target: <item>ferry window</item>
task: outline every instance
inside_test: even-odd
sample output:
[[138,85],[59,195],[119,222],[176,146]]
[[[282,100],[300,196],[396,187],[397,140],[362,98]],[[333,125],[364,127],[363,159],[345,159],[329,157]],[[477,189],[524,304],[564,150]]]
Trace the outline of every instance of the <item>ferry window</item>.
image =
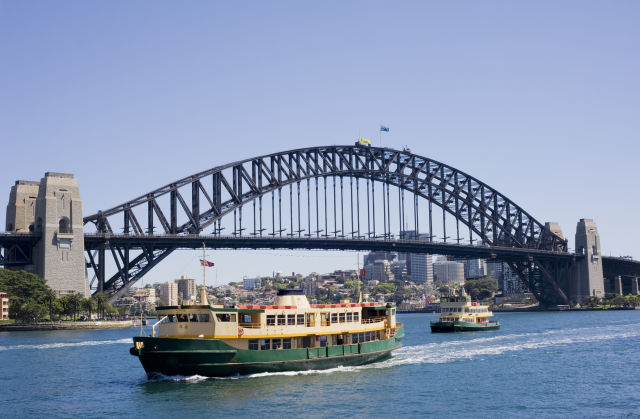
[[327,345],[327,336],[323,336],[325,335],[319,337],[320,339],[320,346],[322,347],[326,347]]
[[217,313],[216,315],[217,321],[222,322],[231,322],[231,321],[235,322],[235,314],[223,313]]
[[340,323],[344,323],[345,321],[345,313],[339,313],[339,321]]
[[330,314],[325,312],[320,314],[321,324],[322,326],[326,326],[330,325]]
[[297,317],[297,324],[300,325],[304,325],[304,315],[302,314],[298,314]]
[[268,339],[260,339],[260,349],[263,350],[269,350],[270,348],[270,340]]
[[198,314],[198,321],[201,322],[208,322],[210,321],[210,317],[209,314]]
[[331,322],[333,323],[337,323],[338,321],[338,314],[336,313],[331,313]]
[[360,342],[364,342],[364,335],[366,334],[362,333],[359,333],[358,336],[358,341]]
[[242,315],[242,322],[245,323],[250,323],[252,322],[252,318],[251,315],[247,314],[243,314],[245,315]]
[[346,314],[346,321],[348,322],[352,322],[353,320],[353,313],[349,312],[347,313]]
[[258,341],[257,339],[253,339],[248,341],[248,349],[251,350],[258,350]]
[[272,343],[272,349],[281,349],[282,347],[282,340],[280,339],[272,339],[271,345]]
[[288,315],[287,316],[287,324],[290,325],[295,325],[295,316],[294,314],[290,314]]
[[394,309],[396,308],[392,309],[392,315],[395,315],[396,313],[396,309]]
[[315,326],[315,317],[314,313],[307,313],[306,316],[306,325],[307,327],[311,327]]
[[352,344],[356,344],[358,341],[357,336],[358,338],[358,335],[354,333],[353,335],[352,333]]
[[187,322],[188,320],[187,315],[185,314],[177,314],[177,318],[178,322]]
[[275,315],[267,315],[266,318],[266,324],[269,325],[275,325]]
[[285,325],[285,315],[278,315],[277,318],[277,324],[280,325]]
[[284,338],[283,341],[283,349],[291,349],[291,338]]
[[168,315],[168,321],[172,323],[177,321],[176,317],[174,316],[176,315],[170,314],[172,315]]
[[196,313],[191,313],[189,316],[189,321],[192,322],[198,322],[198,318]]
[[353,315],[354,321],[357,321],[355,322],[359,321],[359,314],[358,312],[354,312]]

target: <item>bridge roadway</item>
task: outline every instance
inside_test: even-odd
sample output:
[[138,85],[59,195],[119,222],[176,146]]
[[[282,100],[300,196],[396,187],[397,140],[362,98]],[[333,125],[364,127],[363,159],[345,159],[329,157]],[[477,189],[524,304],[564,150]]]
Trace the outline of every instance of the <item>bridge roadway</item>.
[[532,259],[557,262],[561,261],[572,262],[581,257],[570,253],[532,249],[494,246],[476,246],[402,239],[361,239],[326,237],[319,238],[234,236],[206,235],[160,235],[148,236],[101,234],[85,234],[85,250],[90,251],[97,250],[106,244],[134,248],[151,248],[198,249],[204,243],[207,248],[216,249],[307,249],[330,250],[381,251],[389,251],[407,253],[422,253],[437,254],[468,258],[497,259],[505,261],[512,261]]

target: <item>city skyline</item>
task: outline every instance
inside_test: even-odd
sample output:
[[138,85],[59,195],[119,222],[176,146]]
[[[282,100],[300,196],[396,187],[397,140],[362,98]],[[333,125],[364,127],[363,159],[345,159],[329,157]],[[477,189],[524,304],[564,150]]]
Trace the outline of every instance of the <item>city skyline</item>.
[[[0,54],[5,64],[0,70],[0,131],[5,159],[0,171],[0,222],[3,228],[9,191],[16,180],[40,180],[48,170],[73,174],[79,183],[85,215],[109,208],[193,173],[242,159],[303,146],[350,144],[361,136],[375,144],[399,149],[408,145],[413,152],[451,165],[498,189],[540,221],[558,221],[572,249],[576,224],[582,217],[596,220],[604,255],[630,255],[640,260],[640,250],[634,240],[640,231],[631,214],[640,199],[628,191],[634,184],[639,125],[640,59],[632,53],[640,30],[635,23],[640,7],[631,1],[604,5],[571,1],[553,5],[485,3],[481,4],[402,4],[391,8],[381,2],[353,3],[328,6],[250,3],[250,7],[202,3],[174,7],[168,3],[35,3],[0,2]],[[213,280],[235,281],[265,272],[319,272],[356,267],[356,252],[209,251],[217,266],[210,271]],[[199,252],[179,251],[149,273],[142,283],[162,282],[184,275],[200,279]],[[380,124],[391,131],[379,132]]]

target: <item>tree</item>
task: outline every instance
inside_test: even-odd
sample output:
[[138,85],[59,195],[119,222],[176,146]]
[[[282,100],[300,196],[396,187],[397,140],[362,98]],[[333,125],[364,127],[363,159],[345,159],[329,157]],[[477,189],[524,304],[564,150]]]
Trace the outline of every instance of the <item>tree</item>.
[[[51,290],[43,279],[36,275],[25,271],[17,271],[5,269],[0,269],[0,290],[7,292],[10,296],[10,309],[9,316],[20,321],[37,321],[45,317],[48,304],[51,309],[53,304],[48,297]],[[45,314],[41,315],[43,311]]]
[[481,278],[483,279],[471,280],[466,282],[464,286],[466,291],[470,295],[473,300],[482,300],[490,298],[494,295],[498,288],[498,284],[496,279],[491,278]]
[[57,299],[57,293],[51,289],[49,288],[45,293],[45,297],[48,301],[49,311],[49,320],[52,321],[54,320],[53,316],[54,308],[54,304]]
[[83,298],[81,304],[82,309],[88,312],[88,318],[91,319],[91,317],[94,307],[94,300],[91,298]]
[[36,323],[43,319],[46,315],[46,307],[40,304],[31,298],[27,299],[23,300],[21,304],[15,309],[15,319],[22,322],[29,323]]
[[102,292],[98,292],[92,297],[96,302],[98,316],[100,319],[104,319],[105,307],[107,303],[108,298],[106,294]]

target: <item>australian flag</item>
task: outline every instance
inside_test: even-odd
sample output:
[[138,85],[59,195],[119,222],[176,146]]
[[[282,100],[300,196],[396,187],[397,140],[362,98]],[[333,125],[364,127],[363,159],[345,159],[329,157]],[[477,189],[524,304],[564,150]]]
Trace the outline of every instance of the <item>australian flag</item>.
[[207,260],[200,259],[201,265],[207,267],[212,267],[214,266],[214,262],[211,262]]
[[382,125],[380,127],[380,131],[384,132],[388,132],[390,131],[389,127]]

